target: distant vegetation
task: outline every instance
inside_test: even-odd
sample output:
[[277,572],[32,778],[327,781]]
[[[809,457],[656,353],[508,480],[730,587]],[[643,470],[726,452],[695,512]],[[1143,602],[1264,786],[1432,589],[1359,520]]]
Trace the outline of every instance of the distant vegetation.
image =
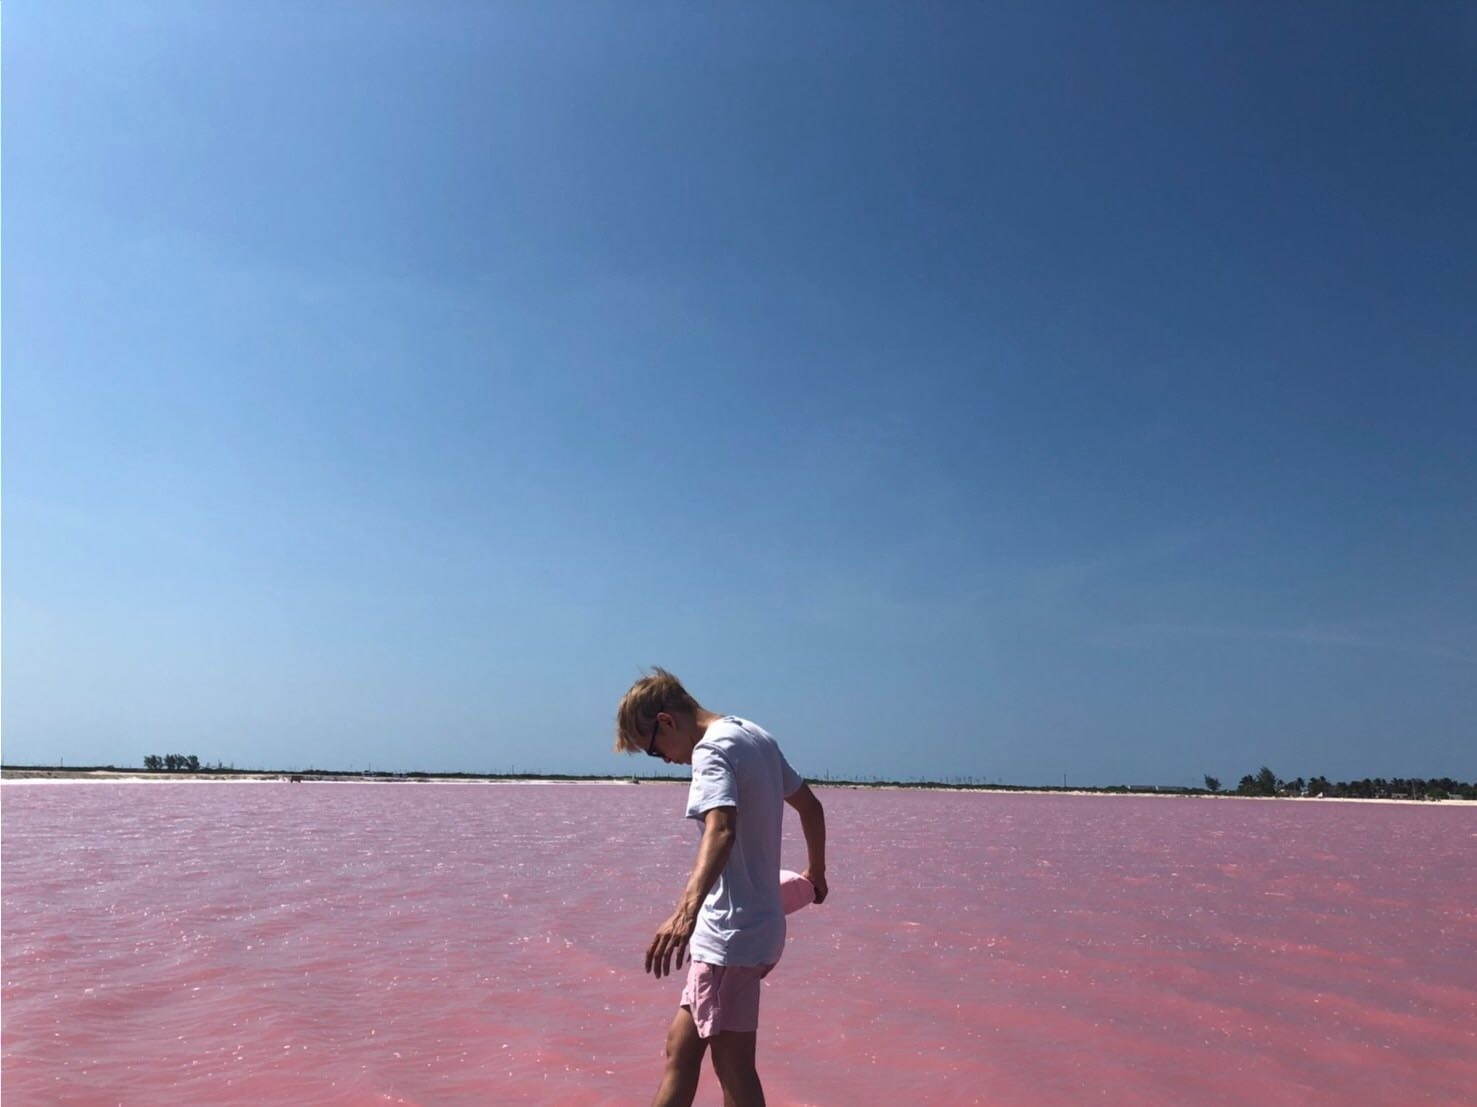
[[149,771],[188,772],[198,772],[202,768],[197,755],[184,755],[171,753],[162,756],[156,755],[148,755],[143,759],[144,768]]
[[[1322,775],[1305,780],[1302,776],[1289,781],[1279,778],[1268,766],[1262,766],[1257,773],[1242,776],[1236,790],[1238,796],[1298,796],[1344,798],[1364,798],[1441,799],[1452,798],[1477,799],[1477,783],[1465,783],[1449,778],[1368,778],[1346,782],[1332,782]],[[1207,776],[1206,785],[1212,792],[1218,789],[1219,781],[1212,787],[1213,778]]]
[[[1449,778],[1377,778],[1333,783],[1325,777],[1282,779],[1264,765],[1254,774],[1243,775],[1233,793],[1223,793],[1221,779],[1205,774],[1203,788],[1144,784],[1101,786],[1009,785],[972,776],[954,776],[936,780],[833,777],[829,772],[809,779],[815,784],[854,787],[887,787],[1019,792],[1082,792],[1104,794],[1201,795],[1227,794],[1256,797],[1386,798],[1427,800],[1458,799],[1477,800],[1477,783],[1466,783]],[[280,776],[306,780],[449,781],[521,780],[667,782],[687,783],[687,776],[648,776],[518,772],[400,772],[315,769],[238,769],[235,765],[202,764],[196,755],[167,754],[144,757],[144,770],[163,773],[204,773],[224,777]],[[76,766],[2,765],[6,774],[111,772],[118,773],[138,772],[135,767],[107,765]]]

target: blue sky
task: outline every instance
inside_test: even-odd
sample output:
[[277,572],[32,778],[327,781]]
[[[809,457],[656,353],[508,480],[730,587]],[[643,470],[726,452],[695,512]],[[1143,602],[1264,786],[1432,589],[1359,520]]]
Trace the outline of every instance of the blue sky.
[[797,5],[11,4],[4,33],[4,760],[131,763],[174,750],[241,766],[618,772],[641,766],[609,753],[615,700],[645,664],[671,667],[709,707],[750,715],[775,731],[802,773],[979,777],[1013,783],[1183,783],[1272,766],[1284,775],[1477,775],[1477,204],[1477,19],[1462,5]]

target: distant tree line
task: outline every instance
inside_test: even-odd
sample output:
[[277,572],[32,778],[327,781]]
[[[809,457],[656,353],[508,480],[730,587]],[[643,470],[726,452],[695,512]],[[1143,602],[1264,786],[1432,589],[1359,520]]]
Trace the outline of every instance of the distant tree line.
[[198,756],[194,755],[184,755],[171,753],[161,756],[152,754],[145,757],[143,763],[145,769],[150,771],[187,772],[197,772],[202,768]]
[[[1298,796],[1338,798],[1477,799],[1477,783],[1466,783],[1450,778],[1368,778],[1352,781],[1333,782],[1321,775],[1306,780],[1300,776],[1290,781],[1280,778],[1268,766],[1263,766],[1255,773],[1241,777],[1234,794],[1245,796]],[[1206,790],[1217,793],[1221,786],[1220,779],[1207,775],[1204,779]]]
[[[1243,776],[1232,794],[1244,796],[1297,796],[1338,798],[1451,799],[1477,800],[1477,783],[1466,783],[1450,778],[1372,778],[1336,783],[1323,776],[1285,780],[1264,765],[1256,773]],[[1076,791],[1107,794],[1205,795],[1222,793],[1222,780],[1205,774],[1203,788],[1173,785],[1125,785],[1099,786],[1009,785],[975,776],[951,776],[933,780],[918,778],[886,779],[875,776],[848,778],[826,772],[811,780],[815,783],[859,787],[892,787],[1005,791]],[[347,770],[292,769],[290,773],[314,779],[414,780],[628,780],[632,782],[686,782],[686,778],[666,775],[647,777],[509,771],[505,773]],[[217,761],[214,765],[202,764],[196,755],[147,755],[143,767],[150,772],[207,772],[230,775],[284,774],[290,770],[242,769]],[[53,771],[61,766],[35,765],[2,765],[5,772]],[[70,771],[129,771],[113,765],[78,765]]]

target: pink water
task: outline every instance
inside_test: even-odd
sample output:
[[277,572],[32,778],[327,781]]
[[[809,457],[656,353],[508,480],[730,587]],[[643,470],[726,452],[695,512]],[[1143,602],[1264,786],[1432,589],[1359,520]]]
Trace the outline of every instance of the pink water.
[[[5,1104],[577,1104],[646,1102],[658,1079],[661,1041],[682,981],[642,977],[642,951],[682,887],[697,841],[678,786],[208,783],[7,783],[3,789],[3,1077]],[[759,1066],[772,1104],[1368,1104],[1477,1102],[1477,809],[1443,806],[822,790],[831,826],[830,901],[791,916],[788,952],[764,988]],[[803,842],[788,824],[785,864],[804,867]],[[698,1103],[722,1101],[708,1071]]]

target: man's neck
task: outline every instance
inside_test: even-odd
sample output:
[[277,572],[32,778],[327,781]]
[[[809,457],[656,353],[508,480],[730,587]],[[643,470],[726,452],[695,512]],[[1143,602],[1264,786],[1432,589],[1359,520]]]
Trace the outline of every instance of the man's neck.
[[725,716],[708,711],[703,708],[694,713],[694,721],[700,733],[704,733],[709,726],[725,717]]

